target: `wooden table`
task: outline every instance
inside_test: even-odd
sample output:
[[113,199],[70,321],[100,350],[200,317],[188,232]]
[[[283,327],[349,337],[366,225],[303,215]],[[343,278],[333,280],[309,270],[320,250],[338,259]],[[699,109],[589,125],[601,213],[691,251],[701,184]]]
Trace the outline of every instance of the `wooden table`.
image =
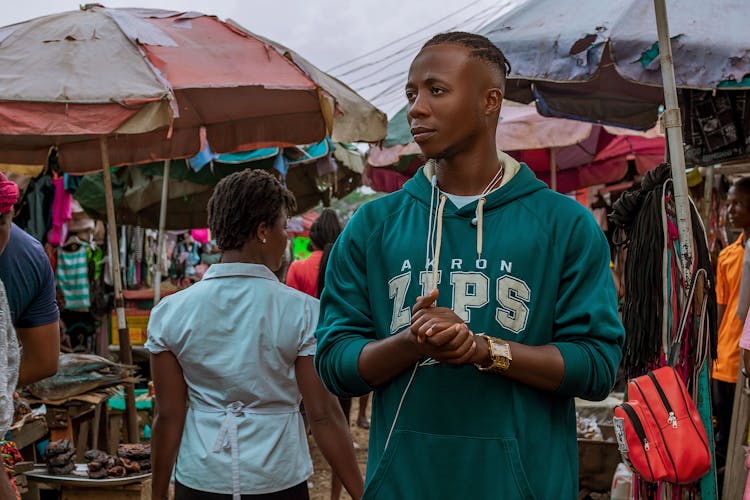
[[[46,418],[46,426],[49,430],[51,441],[66,438],[72,442],[76,448],[76,461],[83,461],[83,454],[90,449],[115,450],[119,444],[119,429],[117,434],[110,432],[109,426],[110,424],[107,405],[107,400],[115,393],[114,388],[79,395],[64,401],[50,401],[29,399],[31,404],[42,403],[46,404],[47,409]],[[117,436],[117,442],[110,444],[109,439],[113,436]]]
[[151,500],[151,479],[150,477],[140,482],[122,486],[113,486],[104,488],[98,487],[85,487],[79,486],[63,487],[62,492],[62,500]]
[[44,466],[37,466],[34,470],[26,474],[30,486],[39,487],[29,489],[53,489],[59,491],[62,500],[151,500],[151,473],[138,477],[100,480],[86,478],[86,464],[77,464],[75,474],[63,476],[52,476],[48,474]]

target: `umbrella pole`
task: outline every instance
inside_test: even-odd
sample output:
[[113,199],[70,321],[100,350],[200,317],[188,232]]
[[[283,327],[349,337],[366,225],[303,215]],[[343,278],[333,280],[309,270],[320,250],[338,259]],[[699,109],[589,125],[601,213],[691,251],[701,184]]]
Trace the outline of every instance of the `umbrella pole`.
[[[108,234],[115,292],[115,302],[120,348],[120,360],[124,365],[133,365],[132,353],[129,334],[126,321],[119,257],[119,249],[117,239],[116,224],[107,141],[105,137],[100,137],[100,148],[104,181],[107,218],[107,230]],[[135,400],[134,386],[132,382],[124,383],[125,389],[126,415],[128,442],[138,442],[139,438]]]
[[550,148],[549,154],[550,160],[550,186],[553,191],[557,192],[557,173],[556,154],[554,148]]
[[710,165],[707,169],[704,178],[704,194],[702,206],[702,212],[704,227],[709,227],[712,206],[714,181],[715,169],[715,165]]
[[660,63],[662,74],[666,109],[663,114],[662,118],[666,132],[669,149],[678,229],[680,245],[680,255],[683,267],[684,286],[689,288],[692,278],[692,268],[694,253],[688,189],[685,170],[684,148],[682,140],[682,131],[681,116],[678,103],[666,7],[665,0],[654,0],[660,53]]
[[165,242],[165,229],[167,208],[168,196],[168,188],[170,172],[170,165],[171,161],[169,159],[165,161],[163,175],[162,198],[161,197],[160,214],[158,235],[157,258],[157,266],[154,279],[154,307],[159,303],[161,295],[160,290],[162,275],[161,271],[163,264],[162,256]]
[[[660,63],[662,74],[666,109],[662,117],[666,131],[669,150],[678,229],[680,245],[680,256],[683,269],[683,280],[682,299],[686,301],[686,292],[692,281],[692,267],[694,256],[693,237],[685,165],[681,118],[678,101],[665,0],[654,0],[660,55]],[[698,369],[697,382],[698,392],[696,401],[706,432],[712,454],[711,472],[700,480],[701,498],[708,500],[717,499],[716,471],[709,385],[709,363],[705,362]]]

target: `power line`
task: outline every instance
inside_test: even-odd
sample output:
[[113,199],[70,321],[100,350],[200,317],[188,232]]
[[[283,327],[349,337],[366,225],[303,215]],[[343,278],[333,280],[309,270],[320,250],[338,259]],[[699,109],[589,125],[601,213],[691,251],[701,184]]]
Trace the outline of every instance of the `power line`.
[[[408,58],[413,57],[416,48],[421,45],[422,41],[416,41],[401,49],[391,53],[375,61],[368,62],[355,69],[337,76],[338,78],[342,78],[350,74],[363,69],[370,69],[370,71],[347,82],[350,86],[355,86],[361,82],[366,81],[375,75],[381,72],[386,68],[378,67],[390,59],[389,66]],[[487,21],[487,16],[482,15],[495,8],[487,8],[447,28],[447,31],[453,31],[465,26],[468,23],[479,21],[478,26]],[[364,90],[370,88],[393,78],[403,76],[403,70],[400,71],[373,83],[358,88],[357,90]],[[476,17],[483,16],[478,20]],[[470,31],[474,31],[473,27]]]
[[[498,6],[495,11],[486,22],[482,24],[475,29],[476,31],[480,31],[494,21],[499,17],[500,13],[504,11],[519,5],[519,3],[512,0],[509,0],[504,3]],[[523,0],[522,4],[524,2],[527,0]]]
[[[356,86],[358,91],[364,91],[395,80],[399,80],[384,90],[384,92],[392,91],[399,88],[404,77],[404,73],[402,69],[392,73],[376,81],[371,81],[364,85],[360,86],[356,85],[370,79],[375,75],[383,71],[384,68],[376,67],[389,57],[398,56],[394,61],[391,61],[390,65],[408,58],[413,57],[414,52],[404,50],[402,51],[390,54],[387,57],[364,66],[372,68],[373,70],[348,82],[349,86]],[[479,21],[479,24],[471,28],[471,32],[487,21],[486,16],[479,20],[475,19],[478,15],[474,15],[447,29],[454,30],[464,25],[468,22]],[[482,11],[483,12],[495,9],[489,8]]]
[[429,25],[423,27],[413,32],[407,34],[395,40],[359,56],[339,64],[328,69],[326,72],[331,72],[343,66],[345,66],[359,60],[364,57],[374,54],[414,35],[431,28],[436,24],[443,21],[480,2],[482,0],[474,0],[458,10],[451,13],[443,17]]
[[[392,84],[388,85],[370,99],[375,104],[382,107],[404,98],[401,94],[401,89],[403,73],[399,73],[390,75],[376,82],[373,82],[358,89],[364,91],[386,84],[391,81],[395,81]],[[500,5],[491,9],[485,10],[494,10],[491,14],[479,20],[478,23],[469,27],[468,31],[477,31],[491,22],[497,17],[500,12],[516,4],[515,2],[507,1]],[[357,82],[362,80],[361,77]]]
[[[413,41],[406,45],[389,53],[378,60],[366,62],[354,68],[348,70],[342,73],[337,74],[337,77],[341,78],[358,71],[386,61],[395,56],[399,55],[408,50],[419,47],[424,40],[420,38],[420,39]],[[470,22],[480,16],[494,9],[493,7],[486,7],[446,29],[448,31],[454,30],[466,23]],[[438,24],[436,21],[430,28]],[[445,18],[440,21],[446,20]]]

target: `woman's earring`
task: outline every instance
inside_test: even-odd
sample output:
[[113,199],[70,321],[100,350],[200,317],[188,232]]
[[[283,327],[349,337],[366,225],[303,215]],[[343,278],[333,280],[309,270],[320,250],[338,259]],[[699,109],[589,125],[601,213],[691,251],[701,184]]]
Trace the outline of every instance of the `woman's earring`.
[[266,238],[263,238],[262,241],[263,244],[266,244],[267,242]]

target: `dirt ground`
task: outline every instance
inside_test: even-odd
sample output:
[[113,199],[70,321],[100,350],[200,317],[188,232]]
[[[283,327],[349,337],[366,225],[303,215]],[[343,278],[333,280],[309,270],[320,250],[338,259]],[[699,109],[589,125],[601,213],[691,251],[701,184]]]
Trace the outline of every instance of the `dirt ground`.
[[[310,488],[310,496],[311,500],[330,500],[331,472],[330,467],[323,456],[312,437],[309,438],[310,449],[314,467],[314,475],[309,479],[308,484]],[[352,401],[350,430],[353,437],[357,459],[361,470],[364,476],[368,450],[368,445],[369,431],[361,428],[356,425],[359,405],[359,399],[355,397]],[[352,499],[344,489],[339,499],[344,500]],[[370,413],[368,404],[368,418]]]

